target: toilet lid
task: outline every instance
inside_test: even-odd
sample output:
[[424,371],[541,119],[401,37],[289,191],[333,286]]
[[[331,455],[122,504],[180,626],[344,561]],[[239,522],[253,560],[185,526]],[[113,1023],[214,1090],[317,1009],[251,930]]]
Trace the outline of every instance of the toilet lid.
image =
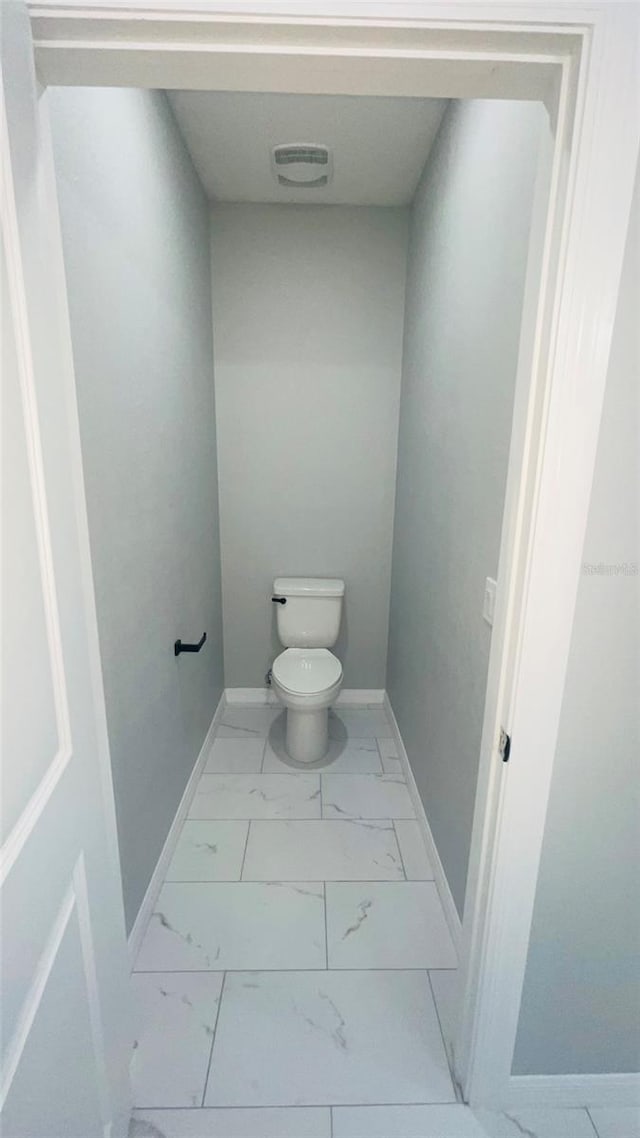
[[279,655],[273,663],[273,675],[282,688],[292,693],[305,694],[319,693],[330,688],[342,678],[342,667],[340,662],[328,649],[322,648],[309,649],[301,648],[289,648]]

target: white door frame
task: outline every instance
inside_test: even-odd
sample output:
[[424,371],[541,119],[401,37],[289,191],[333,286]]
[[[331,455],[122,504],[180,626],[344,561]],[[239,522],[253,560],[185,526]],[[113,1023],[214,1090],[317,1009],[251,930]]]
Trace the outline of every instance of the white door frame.
[[[37,66],[42,83],[332,93],[545,99],[555,128],[550,197],[545,197],[525,302],[500,571],[504,584],[494,626],[463,936],[463,969],[467,983],[455,1062],[466,1100],[475,1105],[507,1105],[514,1091],[511,1069],[570,641],[607,368],[638,149],[637,77],[639,8],[633,3],[404,2],[246,2],[185,4],[177,0],[66,0],[30,2]],[[496,749],[500,724],[513,738],[511,763],[503,768]]]

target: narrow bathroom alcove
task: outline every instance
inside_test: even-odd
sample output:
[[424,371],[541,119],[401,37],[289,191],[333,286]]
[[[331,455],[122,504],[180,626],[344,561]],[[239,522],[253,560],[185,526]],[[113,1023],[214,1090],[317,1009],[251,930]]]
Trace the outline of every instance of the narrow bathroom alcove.
[[[497,580],[523,303],[536,194],[542,194],[549,136],[547,113],[539,103],[63,88],[51,92],[52,120],[124,895],[131,954],[136,1036],[132,1054],[135,1136],[156,1130],[174,1138],[236,1122],[244,1135],[348,1138],[376,1126],[461,1110],[449,1065],[458,1003],[457,971],[491,636],[485,592]],[[284,751],[283,713],[266,681],[280,645],[271,596],[277,578],[335,578],[346,583],[340,630],[334,651],[342,666],[342,690],[330,713],[327,759],[298,770]],[[328,148],[330,173],[322,186],[282,185],[273,150],[282,145]],[[176,640],[196,645],[206,631],[201,650],[174,655]]]

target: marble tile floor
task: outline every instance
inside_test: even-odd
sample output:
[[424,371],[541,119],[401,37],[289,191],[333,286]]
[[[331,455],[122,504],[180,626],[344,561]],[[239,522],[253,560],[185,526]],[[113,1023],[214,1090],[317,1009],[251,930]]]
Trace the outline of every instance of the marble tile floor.
[[278,707],[232,708],[224,712],[130,978],[137,1032],[131,1067],[135,1104],[129,1138],[522,1138],[596,1138],[597,1130],[585,1111],[521,1112],[512,1116],[477,1116],[456,1101],[443,1038],[453,1015],[456,957],[386,715],[381,708],[342,708],[330,715],[330,752],[322,763],[300,769],[287,758],[283,743],[283,714]]
[[134,1111],[128,1138],[524,1138],[634,1138],[638,1138],[638,1109],[630,1107],[593,1108],[589,1110],[577,1108],[530,1108],[502,1113],[472,1110],[460,1104],[398,1106],[253,1108],[155,1109]]

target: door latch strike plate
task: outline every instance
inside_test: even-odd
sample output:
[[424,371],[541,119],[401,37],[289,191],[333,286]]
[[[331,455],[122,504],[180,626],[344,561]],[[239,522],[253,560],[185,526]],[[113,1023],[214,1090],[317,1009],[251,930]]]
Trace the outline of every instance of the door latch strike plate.
[[511,746],[511,736],[506,732],[504,728],[501,727],[499,741],[499,752],[503,762],[507,762],[509,761]]

